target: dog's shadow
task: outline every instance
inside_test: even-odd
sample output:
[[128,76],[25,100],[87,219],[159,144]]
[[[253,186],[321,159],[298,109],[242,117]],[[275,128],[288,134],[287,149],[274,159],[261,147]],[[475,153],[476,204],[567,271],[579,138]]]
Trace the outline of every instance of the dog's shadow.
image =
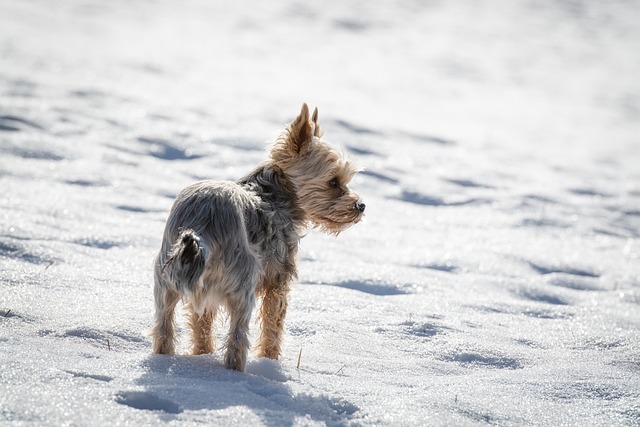
[[358,410],[356,406],[342,399],[321,395],[313,395],[296,393],[286,384],[290,379],[282,369],[279,363],[268,359],[249,360],[245,374],[225,369],[220,360],[211,355],[195,356],[167,356],[151,355],[144,361],[145,373],[136,381],[145,391],[121,391],[116,397],[116,402],[141,410],[161,411],[164,419],[183,419],[186,411],[199,411],[229,409],[229,416],[234,416],[233,409],[250,408],[252,413],[259,417],[262,424],[274,426],[285,426],[294,424],[297,418],[308,418],[331,425],[349,424]]

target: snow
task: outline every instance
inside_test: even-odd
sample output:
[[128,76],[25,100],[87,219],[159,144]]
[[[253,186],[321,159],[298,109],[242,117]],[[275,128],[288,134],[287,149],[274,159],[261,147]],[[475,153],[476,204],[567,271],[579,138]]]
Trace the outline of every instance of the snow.
[[[0,424],[19,425],[429,425],[640,425],[640,32],[640,1],[427,1],[225,2],[146,0],[140,2],[81,0],[64,2],[3,0],[0,8]],[[183,320],[179,356],[151,355],[152,263],[173,198],[181,188],[199,179],[238,179],[264,158],[264,147],[296,115],[303,101],[318,106],[326,138],[357,159],[364,169],[351,183],[367,204],[366,220],[336,238],[311,230],[301,243],[299,281],[291,293],[283,358],[278,362],[251,357],[245,374],[224,370],[221,355],[189,356]],[[226,330],[219,324],[218,342]]]

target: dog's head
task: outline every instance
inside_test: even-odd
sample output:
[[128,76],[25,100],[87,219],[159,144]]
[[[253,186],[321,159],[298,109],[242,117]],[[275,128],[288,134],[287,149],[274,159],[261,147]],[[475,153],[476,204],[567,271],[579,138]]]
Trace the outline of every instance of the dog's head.
[[318,111],[316,107],[310,118],[308,106],[304,103],[299,114],[276,141],[271,149],[270,156],[273,162],[280,167],[294,187],[300,206],[305,213],[306,218],[315,226],[329,233],[337,234],[361,220],[366,206],[357,194],[348,188],[348,184],[358,171],[352,161],[321,139],[324,133],[318,123]]

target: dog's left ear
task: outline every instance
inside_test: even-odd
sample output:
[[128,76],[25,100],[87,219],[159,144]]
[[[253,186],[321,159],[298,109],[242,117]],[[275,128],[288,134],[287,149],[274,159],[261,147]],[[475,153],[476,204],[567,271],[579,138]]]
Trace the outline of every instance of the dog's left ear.
[[312,121],[314,125],[314,136],[321,138],[324,134],[324,129],[323,131],[318,123],[318,110],[316,106],[312,115]]
[[[298,154],[302,154],[306,149],[309,143],[312,139],[314,135],[314,129],[312,123],[309,119],[309,110],[307,105],[305,102],[302,106],[300,114],[292,122],[288,127],[289,135],[289,149]],[[315,110],[314,112],[317,119],[317,116]]]

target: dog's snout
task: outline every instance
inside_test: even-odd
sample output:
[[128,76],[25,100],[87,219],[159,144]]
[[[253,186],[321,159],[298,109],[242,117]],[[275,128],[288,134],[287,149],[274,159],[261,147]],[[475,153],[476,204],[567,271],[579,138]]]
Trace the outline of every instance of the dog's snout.
[[355,209],[360,212],[364,212],[365,210],[366,204],[361,201],[357,201],[355,204]]

